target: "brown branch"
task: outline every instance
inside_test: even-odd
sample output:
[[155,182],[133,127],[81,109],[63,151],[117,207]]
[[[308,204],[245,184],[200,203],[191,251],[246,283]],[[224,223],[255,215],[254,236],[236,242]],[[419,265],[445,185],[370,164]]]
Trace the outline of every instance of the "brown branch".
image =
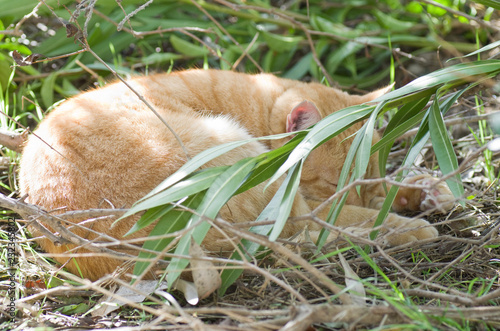
[[110,217],[119,217],[125,214],[129,209],[90,209],[88,210],[69,211],[62,214],[57,215],[57,217],[63,219],[86,218]]
[[24,131],[23,133],[17,133],[1,129],[0,130],[0,145],[2,145],[7,148],[13,151],[20,153],[27,138],[27,135],[28,131]]
[[285,325],[281,330],[294,330],[299,329],[295,326],[308,326],[314,323],[330,323],[339,322],[351,324],[355,323],[360,324],[378,325],[384,322],[384,324],[395,324],[404,323],[406,320],[401,317],[399,312],[394,307],[376,306],[368,307],[349,305],[338,305],[324,304],[315,306],[309,305],[302,305],[291,308],[292,320]]
[[126,16],[119,24],[117,28],[119,32],[123,27],[126,22],[128,22],[130,27],[132,26],[130,22],[130,18],[131,18],[138,13],[138,12],[143,10],[153,2],[153,0],[148,0],[148,1],[137,8],[129,14],[126,14],[125,10],[121,4],[121,2],[117,2],[117,3],[122,10]]
[[[500,111],[496,111],[491,113],[471,116],[466,117],[456,118],[445,119],[444,121],[445,125],[449,126],[454,125],[467,123],[471,123],[477,122],[483,120],[488,120],[492,114],[499,114],[500,112]],[[399,137],[396,139],[399,141],[410,137],[416,135],[419,129],[419,127],[415,128],[414,128],[407,131]]]
[[434,299],[468,306],[474,306],[476,302],[472,299],[467,296],[466,297],[464,293],[460,293],[460,295],[452,295],[444,293],[438,292],[434,292],[426,290],[420,289],[409,289],[405,291],[407,295],[412,296],[416,296]]
[[301,266],[304,270],[308,272],[322,284],[327,288],[337,295],[344,304],[350,304],[352,301],[349,295],[343,292],[343,290],[328,277],[309,263],[309,262],[302,257],[279,243],[270,241],[264,236],[258,235],[251,232],[239,229],[233,226],[233,224],[221,219],[216,219],[216,223],[223,228],[231,232],[241,238],[257,243],[270,249],[286,257],[293,262]]
[[[7,197],[0,193],[0,207],[12,210],[31,222],[31,225],[35,227],[55,243],[70,243],[80,247],[82,246],[91,251],[110,254],[117,257],[128,260],[134,257],[133,255],[117,252],[110,249],[99,247],[89,240],[83,238],[69,231],[70,230],[61,224],[64,220],[55,215],[52,215],[42,210],[37,206],[22,201]],[[36,220],[42,220],[57,232],[59,232],[59,236],[56,236]],[[116,239],[99,233],[96,233],[104,238],[112,241],[116,241]],[[85,230],[92,231],[91,229],[85,227]],[[137,248],[136,246],[130,245],[131,248]],[[78,226],[78,224],[70,223],[74,226]]]
[[186,30],[182,30],[181,28],[180,32],[190,37],[206,47],[212,55],[218,58],[223,61],[230,66],[231,66],[231,63],[226,59],[220,56],[219,55],[216,50],[215,50],[209,45],[205,42],[196,36]]
[[18,37],[22,36],[23,32],[19,30],[0,30],[0,34],[5,35],[10,35]]
[[[359,323],[371,325],[407,323],[411,321],[408,317],[406,317],[394,307],[378,306],[367,307],[350,305],[342,305],[323,304],[319,305],[302,305],[291,308],[292,319],[280,330],[297,330],[294,325],[308,326],[314,323],[331,323],[338,322],[352,324]],[[461,321],[465,318],[470,321],[474,320],[481,321],[500,321],[500,307],[470,307],[466,308],[460,307],[455,308],[445,307],[429,307],[417,306],[412,308],[424,314]]]
[[[106,278],[93,282],[86,279],[82,279],[71,274],[67,274],[66,277],[73,281],[82,285],[73,287],[68,285],[64,285],[64,289],[92,290],[114,298],[126,303],[127,305],[147,312],[155,316],[158,316],[171,321],[172,323],[181,322],[176,316],[172,315],[178,313],[174,308],[172,312],[167,312],[163,303],[156,298],[150,296],[147,298],[158,304],[163,309],[156,309],[147,305],[135,302],[126,297],[120,296],[105,288],[104,289],[103,283],[109,281],[115,282],[119,280],[112,275],[108,275]],[[45,299],[46,293],[50,294],[53,292],[58,292],[57,288],[53,288],[30,296],[18,299],[15,303],[23,303],[30,302],[37,299]]]
[[39,9],[42,4],[40,1],[33,9],[31,12],[26,15],[17,23],[16,24],[13,30],[8,30],[0,31],[0,34],[4,34],[18,36],[22,36],[23,32],[20,28],[22,24],[31,17],[33,16],[37,17],[37,13]]

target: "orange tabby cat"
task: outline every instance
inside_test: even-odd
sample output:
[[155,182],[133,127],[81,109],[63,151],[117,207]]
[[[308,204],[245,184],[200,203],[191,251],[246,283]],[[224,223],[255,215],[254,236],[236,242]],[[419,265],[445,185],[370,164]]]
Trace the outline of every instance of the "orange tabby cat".
[[[27,195],[27,201],[49,210],[63,211],[96,208],[129,207],[186,162],[186,156],[173,136],[160,120],[123,84],[119,82],[78,95],[64,102],[46,117],[24,147],[20,173],[21,195]],[[315,83],[308,83],[278,78],[270,74],[249,75],[227,71],[205,70],[191,70],[170,74],[160,74],[132,79],[128,83],[148,100],[181,138],[191,156],[206,149],[226,142],[305,129],[327,115],[348,106],[368,102],[384,92],[380,91],[363,96],[355,96]],[[305,162],[300,188],[291,215],[305,215],[334,193],[349,145],[344,140],[361,127],[360,122],[315,150]],[[352,192],[336,223],[340,226],[372,226],[385,194],[381,183],[362,187],[360,196]],[[276,189],[277,184],[264,192],[261,185],[231,199],[219,214],[224,219],[232,223],[253,221],[269,201]],[[405,228],[387,236],[388,243],[394,245],[437,236],[437,231],[424,220],[406,218],[391,213],[385,223],[390,228]],[[433,205],[429,197],[448,203],[452,198],[447,187],[440,182],[428,195],[421,190],[401,188],[393,210],[421,210]],[[73,261],[67,265],[68,270],[94,280],[114,271],[122,262],[109,258],[77,257],[77,267]],[[265,142],[253,142],[212,160],[207,166],[227,165],[249,156],[254,156],[279,146],[283,141],[270,140]],[[136,221],[138,217],[128,219],[111,228],[112,220],[99,220],[71,230],[86,239],[95,239],[96,235],[85,228],[118,238],[122,237]],[[216,229],[210,229],[204,244],[205,249],[216,252],[233,248]],[[47,239],[41,239],[40,244],[48,253],[62,253],[75,248],[71,246],[57,246]],[[289,222],[283,230],[282,237],[288,237],[303,229],[305,223]],[[379,178],[377,154],[371,158],[365,178]],[[432,177],[424,175],[411,178],[411,182],[430,185],[438,181]],[[135,236],[146,236],[149,228],[138,232]],[[310,224],[309,230],[319,230],[317,224]],[[61,263],[68,262],[66,257],[56,257]],[[375,135],[374,142],[380,139]]]

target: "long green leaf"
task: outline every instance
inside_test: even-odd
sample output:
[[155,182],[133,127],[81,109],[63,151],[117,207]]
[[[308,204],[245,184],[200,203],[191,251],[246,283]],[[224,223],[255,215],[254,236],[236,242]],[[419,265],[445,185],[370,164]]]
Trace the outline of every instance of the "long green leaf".
[[195,57],[199,57],[204,56],[209,54],[211,52],[205,47],[196,45],[190,42],[180,38],[175,35],[171,35],[170,40],[170,42],[175,49],[177,51],[182,54],[189,56]]
[[[436,98],[431,106],[431,110],[429,118],[429,127],[432,143],[438,163],[443,175],[447,175],[458,170],[458,161],[446,127],[443,118],[439,105]],[[445,181],[456,198],[462,197],[464,193],[464,190],[460,175],[461,174],[457,174]]]
[[[191,211],[178,209],[169,209],[166,213],[159,218],[158,222],[149,234],[149,236],[157,236],[169,234],[183,229],[192,215]],[[142,247],[143,248],[152,251],[161,252],[171,243],[174,237],[166,237],[166,238],[154,240],[146,240]],[[192,209],[200,204],[204,196],[205,192],[200,192],[188,198],[182,205],[187,208]],[[146,261],[138,261],[135,265],[133,272],[134,275],[139,275],[149,266],[150,262]],[[148,259],[152,259],[156,257],[156,254],[148,252],[141,251],[138,256],[139,258]]]
[[[204,216],[210,218],[215,218],[220,210],[234,194],[252,170],[257,162],[257,158],[248,158],[239,161],[232,166],[219,176],[209,188],[196,212],[191,218],[187,226],[192,226],[202,221],[181,238],[175,252],[176,255],[187,256],[189,250],[190,240],[193,239],[200,245],[211,227],[208,222],[201,219]],[[189,263],[189,259],[174,258],[167,269],[167,281],[170,286],[179,276]]]
[[[479,54],[483,52],[490,51],[488,50],[494,49],[500,46],[500,40],[495,42],[494,42],[483,47],[473,52],[467,54],[458,58],[464,58]],[[450,61],[454,59],[451,59],[447,61]],[[458,59],[457,58],[453,58],[456,59]],[[500,5],[500,2],[499,3]]]
[[256,141],[265,140],[281,139],[290,136],[289,132],[284,134],[279,134],[271,136],[253,138],[247,140],[231,142],[216,146],[213,147],[201,152],[193,157],[192,159],[187,162],[173,174],[166,179],[142,199],[140,201],[147,199],[156,194],[162,191],[188,176],[188,175],[197,170],[208,162],[223,154],[224,154],[234,149],[242,146],[248,143]]
[[356,153],[354,173],[354,178],[359,179],[363,177],[368,167],[370,160],[371,150],[373,142],[373,134],[377,116],[386,103],[381,101],[376,107],[372,113],[369,118],[365,123],[363,127],[358,133],[358,135],[361,135],[361,140],[358,149]]
[[411,102],[405,105],[399,109],[388,124],[381,139],[375,144],[372,147],[371,153],[379,152],[379,164],[381,177],[384,177],[386,172],[385,168],[389,153],[395,140],[411,128],[421,121],[425,113],[421,111],[426,105],[430,97],[429,97]]
[[237,193],[238,194],[263,182],[272,176],[286,160],[291,152],[301,141],[306,134],[307,130],[298,133],[292,139],[282,146],[261,155],[255,168],[250,176],[240,188]]
[[175,208],[173,204],[164,204],[159,206],[151,208],[144,213],[141,217],[133,226],[124,236],[130,235],[146,227],[154,222],[159,219],[166,214],[172,209]]
[[[202,170],[183,180],[175,184],[168,189],[150,197],[148,199],[144,199],[132,206],[126,214],[119,219],[120,220],[141,211],[167,204],[197,193],[210,187],[219,175],[229,168],[229,166],[224,166],[220,167],[212,168]],[[140,229],[139,225],[133,231]]]
[[500,1],[496,0],[475,0],[475,2],[479,3],[484,5],[495,9],[500,10]]
[[454,84],[450,87],[459,85],[469,81],[480,79],[482,76],[496,74],[500,73],[500,60],[485,60],[475,62],[458,64],[447,68],[441,69],[422,77],[418,78],[402,88],[392,91],[376,99],[375,102],[386,101],[391,101],[390,104],[401,102],[400,98],[405,98],[408,102],[410,95],[416,98],[431,94],[442,85],[447,84]]
[[268,239],[272,241],[276,240],[281,233],[289,216],[293,204],[297,193],[300,181],[300,177],[302,169],[303,161],[299,161],[290,169],[289,174],[283,184],[286,188],[282,199],[280,204],[276,222],[270,235]]
[[[279,231],[277,230],[273,230],[278,222],[278,219],[284,208],[283,203],[287,198],[287,195],[293,199],[293,197],[290,193],[289,182],[295,182],[303,162],[299,162],[300,166],[295,166],[293,171],[290,171],[282,184],[269,203],[255,221],[258,222],[269,220],[277,220],[275,224],[258,225],[251,228],[250,231],[257,234],[268,236],[273,231]],[[232,268],[228,268],[221,273],[222,283],[219,293],[224,294],[228,287],[240,276],[244,269]],[[255,255],[261,246],[254,242],[243,239],[240,244],[240,250],[245,253],[244,258],[248,259]],[[230,258],[234,260],[242,260],[243,258],[236,250]],[[286,215],[286,217],[289,215],[289,210]],[[285,216],[281,215],[284,219]]]
[[58,75],[58,73],[56,72],[52,72],[44,81],[42,85],[41,92],[42,101],[46,107],[47,108],[53,105],[54,101],[54,92],[56,79]]
[[308,156],[313,149],[335,136],[346,129],[354,123],[366,117],[376,106],[362,105],[345,108],[327,116],[315,125],[292,152],[285,163],[280,168],[271,179],[268,184],[269,185],[281,176],[300,160]]

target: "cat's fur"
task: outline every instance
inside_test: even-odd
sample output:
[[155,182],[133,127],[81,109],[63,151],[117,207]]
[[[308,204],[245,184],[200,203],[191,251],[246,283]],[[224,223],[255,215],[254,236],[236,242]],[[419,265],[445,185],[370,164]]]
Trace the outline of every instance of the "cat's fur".
[[[186,162],[186,156],[173,136],[160,120],[123,84],[118,82],[76,96],[64,102],[46,117],[24,147],[20,173],[21,195],[27,195],[27,201],[49,210],[80,210],[94,208],[129,207]],[[281,79],[269,74],[249,75],[226,71],[206,70],[191,70],[169,74],[160,74],[132,79],[128,83],[150,102],[181,138],[191,156],[213,146],[226,142],[304,129],[318,121],[322,117],[348,106],[368,102],[384,92],[380,91],[363,96],[354,96],[320,84]],[[314,151],[306,161],[300,187],[291,215],[296,216],[306,214],[334,193],[349,145],[349,140],[343,141],[361,127],[359,123]],[[360,197],[353,190],[336,224],[345,227],[360,225],[367,228],[372,225],[385,194],[381,183],[362,187]],[[275,185],[264,192],[260,186],[234,197],[221,212],[221,217],[232,223],[253,221],[270,199],[276,189]],[[437,231],[424,220],[406,218],[391,213],[385,223],[389,228],[404,228],[386,237],[390,245],[394,245],[437,236]],[[72,262],[67,264],[68,270],[94,280],[112,271],[122,262],[108,258],[78,257],[78,266]],[[227,165],[245,157],[254,156],[281,145],[283,141],[270,140],[248,144],[210,162],[207,166]],[[394,206],[394,210],[417,209],[425,208],[426,196],[421,190],[401,188]],[[85,226],[120,239],[138,218],[131,218],[111,228],[112,220],[100,220]],[[233,247],[213,228],[204,242],[204,248],[216,252]],[[40,239],[43,249],[51,253],[62,253],[75,247],[57,246],[47,239]],[[365,178],[379,178],[378,156],[374,155],[371,159]],[[288,237],[302,230],[305,223],[294,222],[285,226],[282,236]],[[452,199],[447,188],[443,184],[429,194],[445,201]],[[95,235],[84,229],[75,228],[71,230],[85,238],[94,239]],[[421,176],[411,181],[419,183],[435,183],[434,179],[428,176]],[[147,230],[137,232],[136,236],[147,236]],[[310,230],[319,230],[316,224],[310,224]],[[66,262],[67,258],[57,257],[60,262]],[[375,134],[374,142],[380,138]]]

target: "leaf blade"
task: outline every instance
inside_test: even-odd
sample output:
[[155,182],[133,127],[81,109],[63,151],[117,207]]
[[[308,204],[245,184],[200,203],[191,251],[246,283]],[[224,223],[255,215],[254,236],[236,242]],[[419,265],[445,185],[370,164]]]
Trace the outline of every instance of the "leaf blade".
[[[429,127],[430,135],[437,160],[443,175],[447,175],[457,171],[458,169],[458,161],[446,128],[439,104],[435,98],[431,108],[429,119]],[[455,197],[459,198],[463,196],[464,190],[460,175],[457,172],[453,177],[446,180],[446,182]]]
[[[211,227],[211,225],[201,217],[213,218],[216,217],[219,211],[225,203],[229,200],[242,184],[244,179],[250,172],[254,168],[257,161],[257,157],[253,158],[247,158],[239,161],[225,171],[215,180],[213,185],[208,190],[200,204],[186,226],[188,227],[199,223],[184,235],[180,240],[175,250],[175,254],[181,256],[188,256],[191,239],[194,239],[200,245]],[[175,280],[179,277],[182,271],[187,267],[189,260],[184,258],[173,258],[167,269],[167,280],[168,284],[173,284]]]

